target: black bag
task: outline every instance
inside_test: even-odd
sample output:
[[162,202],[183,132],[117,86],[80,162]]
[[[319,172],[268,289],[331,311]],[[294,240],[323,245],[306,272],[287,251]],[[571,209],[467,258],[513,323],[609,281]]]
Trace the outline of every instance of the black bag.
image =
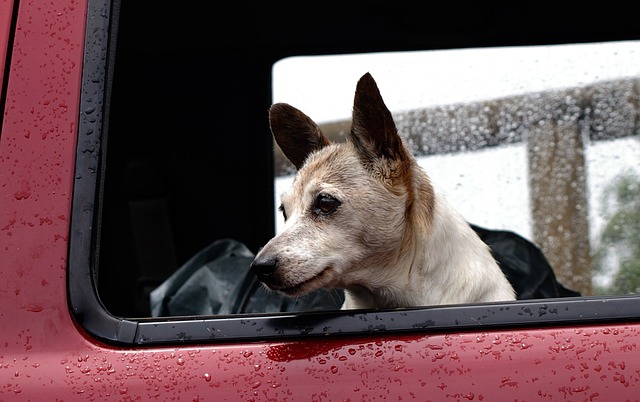
[[524,238],[510,231],[504,231],[488,230],[472,224],[471,226],[479,236],[491,249],[493,256],[512,285],[519,300],[580,296],[579,292],[568,289],[558,282],[552,268],[540,249]]

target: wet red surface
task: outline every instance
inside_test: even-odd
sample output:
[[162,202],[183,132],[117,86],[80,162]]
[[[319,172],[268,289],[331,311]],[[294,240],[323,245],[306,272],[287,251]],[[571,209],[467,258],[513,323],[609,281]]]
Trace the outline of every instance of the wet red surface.
[[[141,400],[217,401],[222,400],[324,401],[427,400],[489,401],[502,400],[638,400],[640,369],[637,346],[638,324],[428,335],[349,337],[289,342],[132,348],[106,345],[88,336],[72,319],[67,302],[66,279],[69,222],[75,154],[86,5],[82,2],[53,1],[49,2],[21,2],[7,92],[3,129],[0,139],[0,279],[0,400]],[[8,2],[0,0],[0,21],[7,21]],[[6,32],[0,30],[0,39],[6,43]]]

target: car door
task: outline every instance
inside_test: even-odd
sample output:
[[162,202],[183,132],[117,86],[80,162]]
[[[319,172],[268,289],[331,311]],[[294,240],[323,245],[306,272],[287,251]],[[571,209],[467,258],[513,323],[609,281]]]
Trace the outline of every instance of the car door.
[[[587,295],[488,303],[381,310],[270,311],[172,315],[151,313],[148,295],[218,239],[232,238],[253,253],[275,233],[274,153],[265,113],[272,100],[272,65],[279,59],[303,54],[450,48],[453,32],[436,23],[436,36],[402,25],[416,21],[413,4],[397,5],[402,12],[346,7],[343,15],[323,8],[311,25],[263,5],[235,5],[232,13],[195,2],[170,5],[94,0],[72,4],[62,1],[22,3],[15,17],[10,67],[5,75],[6,98],[0,146],[0,268],[5,284],[0,291],[0,340],[0,392],[4,399],[125,400],[525,400],[636,400],[640,369],[638,355],[638,297],[634,294]],[[321,21],[333,21],[326,43],[317,32]],[[363,42],[362,29],[387,20]],[[537,43],[548,43],[548,31],[537,32]],[[455,44],[474,44],[475,34]],[[514,36],[502,36],[501,44],[510,45]],[[450,117],[452,108],[434,111]],[[520,32],[519,45],[531,39]],[[238,201],[249,200],[250,209]]]

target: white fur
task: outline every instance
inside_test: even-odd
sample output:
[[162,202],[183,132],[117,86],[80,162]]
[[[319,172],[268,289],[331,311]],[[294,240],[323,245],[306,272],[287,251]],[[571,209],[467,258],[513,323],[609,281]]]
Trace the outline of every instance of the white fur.
[[448,205],[443,194],[436,191],[433,226],[430,235],[424,239],[419,237],[413,242],[414,246],[408,254],[388,267],[382,267],[378,271],[388,274],[372,277],[365,274],[352,281],[361,285],[347,289],[343,309],[420,306],[513,300],[515,297],[513,289],[489,252],[488,247],[476,234],[462,217]]

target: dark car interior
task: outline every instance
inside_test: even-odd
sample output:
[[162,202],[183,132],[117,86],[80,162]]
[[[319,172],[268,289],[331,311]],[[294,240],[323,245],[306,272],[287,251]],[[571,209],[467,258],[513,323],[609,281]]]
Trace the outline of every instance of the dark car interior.
[[236,239],[254,253],[274,235],[274,167],[273,144],[266,115],[271,102],[271,68],[275,62],[288,56],[544,44],[619,40],[637,36],[637,17],[609,6],[596,12],[581,4],[581,9],[562,9],[530,2],[449,3],[381,2],[326,2],[310,5],[284,5],[271,2],[241,3],[194,2],[174,4],[138,1],[115,3],[111,28],[115,52],[111,56],[108,122],[103,147],[103,173],[97,280],[99,297],[111,314],[122,317],[143,317],[149,315],[148,293],[200,250],[219,239]]

